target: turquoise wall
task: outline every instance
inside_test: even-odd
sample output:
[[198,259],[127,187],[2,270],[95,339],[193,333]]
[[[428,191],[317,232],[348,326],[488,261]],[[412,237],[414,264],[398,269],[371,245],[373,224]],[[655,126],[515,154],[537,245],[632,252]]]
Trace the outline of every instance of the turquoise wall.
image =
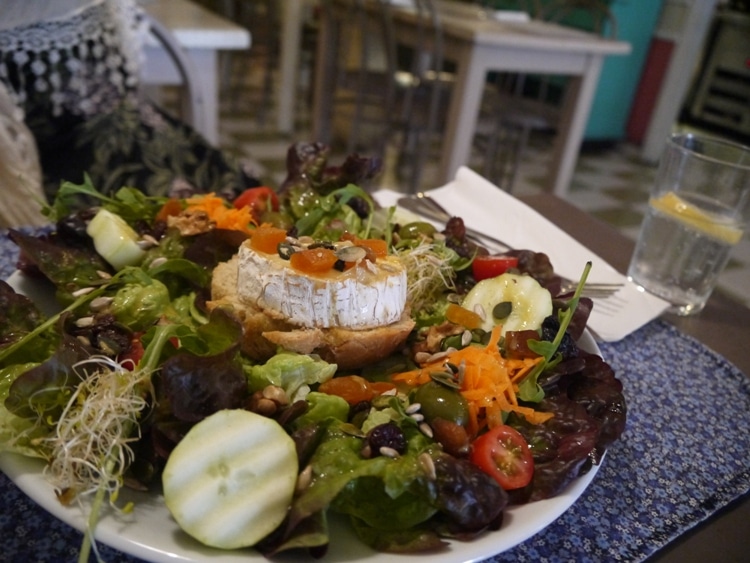
[[617,22],[617,38],[631,43],[632,50],[630,54],[625,56],[610,56],[605,59],[598,87],[585,133],[585,140],[596,141],[621,140],[625,138],[627,122],[634,97],[662,6],[662,0],[613,0],[609,6]]

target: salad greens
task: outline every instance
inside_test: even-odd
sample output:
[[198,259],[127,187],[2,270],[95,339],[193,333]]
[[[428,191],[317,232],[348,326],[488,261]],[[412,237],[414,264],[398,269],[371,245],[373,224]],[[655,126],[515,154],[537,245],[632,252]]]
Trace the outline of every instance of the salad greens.
[[[484,251],[453,230],[441,233],[427,224],[398,224],[393,208],[381,209],[361,185],[378,171],[378,162],[353,155],[337,168],[327,165],[328,148],[318,144],[299,144],[289,150],[289,175],[279,191],[280,209],[266,210],[262,221],[317,240],[339,240],[345,232],[360,238],[382,238],[408,268],[407,298],[417,325],[403,352],[356,372],[370,394],[364,399],[331,390],[351,376],[316,356],[283,351],[264,362],[252,361],[241,352],[242,323],[229,309],[207,307],[213,268],[233,256],[248,234],[220,228],[182,230],[190,220],[187,201],[150,197],[125,186],[111,197],[100,195],[87,177],[82,185],[64,183],[55,201],[46,211],[55,228],[36,237],[13,231],[9,234],[21,250],[19,270],[53,284],[60,307],[56,312],[42,311],[3,281],[0,287],[0,450],[45,458],[62,503],[93,492],[95,499],[81,557],[87,556],[98,515],[106,499],[116,508],[119,489],[126,481],[153,488],[172,450],[196,423],[224,409],[250,409],[257,394],[275,404],[270,414],[296,441],[300,470],[298,488],[284,523],[256,546],[268,555],[289,549],[307,549],[319,554],[332,539],[327,518],[332,511],[346,516],[363,542],[377,550],[406,552],[440,549],[450,537],[464,540],[497,527],[506,505],[556,494],[624,429],[624,405],[618,380],[602,360],[578,350],[572,338],[582,332],[591,303],[580,295],[589,265],[574,296],[555,296],[555,318],[527,337],[521,353],[544,357],[518,387],[522,403],[556,414],[551,422],[536,426],[515,415],[506,420],[525,436],[536,457],[533,482],[519,491],[507,491],[466,457],[473,438],[459,422],[444,420],[428,425],[413,392],[391,383],[391,374],[416,368],[418,356],[438,357],[454,346],[486,346],[490,335],[448,320],[447,311],[474,283],[470,267],[473,258]],[[148,243],[142,263],[116,271],[97,254],[85,227],[101,206],[122,218]],[[545,256],[523,250],[521,271],[554,287],[552,271]],[[442,379],[460,387],[462,367],[446,364]],[[95,410],[103,416],[101,424],[84,423]],[[86,445],[74,455],[65,447],[74,442]],[[565,464],[558,463],[558,450],[567,445]],[[500,352],[510,353],[500,341]]]
[[165,202],[166,198],[146,195],[135,188],[123,187],[110,197],[98,191],[88,175],[84,175],[84,183],[79,185],[71,182],[63,182],[60,187],[51,206],[45,207],[42,212],[54,223],[68,216],[82,205],[94,206],[98,205],[114,213],[132,225],[142,221],[148,222],[152,221]]
[[539,376],[547,369],[562,361],[562,355],[557,354],[560,345],[572,320],[581,297],[581,293],[588,277],[592,264],[588,261],[574,294],[564,306],[558,309],[559,330],[552,341],[536,340],[529,341],[528,345],[531,350],[543,357],[543,361],[536,365],[530,374],[519,384],[519,395],[523,400],[537,403],[544,398],[544,391],[538,382]]

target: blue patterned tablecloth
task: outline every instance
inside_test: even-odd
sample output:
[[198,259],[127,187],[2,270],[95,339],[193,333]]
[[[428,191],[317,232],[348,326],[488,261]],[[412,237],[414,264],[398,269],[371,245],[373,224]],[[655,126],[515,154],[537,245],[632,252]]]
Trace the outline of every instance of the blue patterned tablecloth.
[[[561,517],[537,535],[490,561],[496,562],[613,561],[642,561],[750,490],[750,379],[719,355],[667,323],[658,319],[618,343],[600,344],[603,355],[623,382],[628,403],[628,426],[623,436],[610,450],[598,474],[581,498]],[[75,561],[82,534],[45,513],[0,473],[0,535],[2,543],[1,561]],[[0,278],[5,279],[14,270],[15,254],[4,237],[0,235]],[[139,561],[101,545],[101,558],[111,563]]]

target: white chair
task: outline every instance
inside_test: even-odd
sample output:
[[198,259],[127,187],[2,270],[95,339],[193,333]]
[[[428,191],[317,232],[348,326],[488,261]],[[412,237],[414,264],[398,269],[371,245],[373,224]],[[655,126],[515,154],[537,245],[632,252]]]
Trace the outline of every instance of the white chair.
[[146,24],[151,35],[168,55],[180,78],[180,83],[184,93],[182,101],[183,114],[182,119],[198,131],[204,131],[207,121],[205,105],[200,87],[191,61],[172,33],[157,20],[148,14],[143,14]]

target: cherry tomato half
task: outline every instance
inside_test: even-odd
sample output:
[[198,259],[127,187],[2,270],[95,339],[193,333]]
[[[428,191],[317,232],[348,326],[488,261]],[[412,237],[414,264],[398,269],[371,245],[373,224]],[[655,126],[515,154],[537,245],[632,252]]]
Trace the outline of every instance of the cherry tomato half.
[[482,255],[475,257],[472,263],[472,272],[474,277],[477,282],[486,279],[496,277],[503,274],[508,270],[518,266],[518,258],[512,256],[494,255]]
[[508,425],[501,425],[491,429],[486,433],[480,436],[473,442],[470,460],[483,471],[495,479],[503,489],[510,490],[524,487],[529,484],[533,476],[534,465],[533,458],[528,443],[518,431]]
[[277,194],[269,187],[263,185],[258,187],[248,188],[233,201],[233,206],[238,209],[245,207],[251,207],[253,218],[259,223],[263,215],[266,211],[279,211],[279,200]]

